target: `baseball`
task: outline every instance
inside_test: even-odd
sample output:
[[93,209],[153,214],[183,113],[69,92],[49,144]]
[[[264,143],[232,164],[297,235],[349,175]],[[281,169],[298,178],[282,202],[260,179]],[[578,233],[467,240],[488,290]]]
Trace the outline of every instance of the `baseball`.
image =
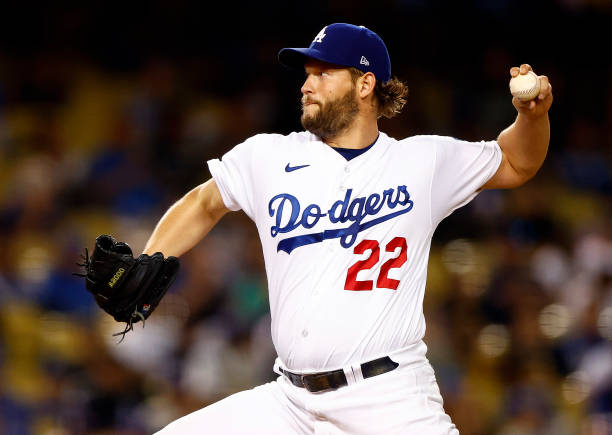
[[538,96],[540,89],[540,78],[532,71],[528,71],[527,74],[519,74],[518,76],[511,78],[509,85],[511,94],[522,101],[528,101],[533,99]]

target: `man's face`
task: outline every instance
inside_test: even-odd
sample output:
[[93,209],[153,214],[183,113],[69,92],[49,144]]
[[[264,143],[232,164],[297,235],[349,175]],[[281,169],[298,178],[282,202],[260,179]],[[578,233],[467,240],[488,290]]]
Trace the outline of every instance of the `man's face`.
[[301,89],[303,95],[302,100],[302,110],[301,123],[306,130],[322,138],[333,138],[351,125],[359,111],[354,83],[348,69],[315,60],[310,60],[305,64],[306,80]]

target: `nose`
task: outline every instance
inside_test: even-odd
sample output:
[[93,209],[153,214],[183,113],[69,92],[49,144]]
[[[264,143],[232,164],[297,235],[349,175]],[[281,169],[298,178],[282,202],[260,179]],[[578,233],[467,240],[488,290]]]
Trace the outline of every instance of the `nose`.
[[313,90],[311,80],[311,76],[309,73],[306,78],[301,88],[301,92],[303,95],[312,94]]

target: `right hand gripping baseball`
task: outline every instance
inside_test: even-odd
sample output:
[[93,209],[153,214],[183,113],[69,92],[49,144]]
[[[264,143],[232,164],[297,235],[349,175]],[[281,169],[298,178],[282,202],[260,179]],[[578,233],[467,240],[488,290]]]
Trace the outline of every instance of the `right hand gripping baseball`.
[[162,253],[158,252],[152,255],[142,254],[135,260],[129,246],[122,242],[116,242],[114,238],[108,235],[102,235],[96,238],[94,250],[90,258],[86,252],[83,265],[86,274],[76,274],[86,278],[86,289],[92,293],[97,304],[117,321],[127,323],[124,333],[132,329],[132,324],[149,317],[155,309],[178,274],[179,262],[177,258],[171,256],[165,259]]
[[[540,89],[537,93],[537,96],[531,99],[522,100],[516,96],[513,97],[512,103],[518,112],[530,118],[536,118],[541,116],[547,114],[552,104],[553,99],[552,90],[552,86],[547,76],[543,75],[537,75]],[[511,80],[520,75],[526,75],[531,72],[533,72],[532,67],[528,64],[521,64],[520,67],[511,67],[510,72]]]

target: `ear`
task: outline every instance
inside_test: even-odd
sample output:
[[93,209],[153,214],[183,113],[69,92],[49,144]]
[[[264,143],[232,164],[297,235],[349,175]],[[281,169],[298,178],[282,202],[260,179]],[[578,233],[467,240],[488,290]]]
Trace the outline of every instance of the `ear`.
[[367,72],[358,79],[357,84],[357,89],[361,98],[366,98],[368,95],[373,94],[375,88],[376,82],[376,78],[372,72]]

